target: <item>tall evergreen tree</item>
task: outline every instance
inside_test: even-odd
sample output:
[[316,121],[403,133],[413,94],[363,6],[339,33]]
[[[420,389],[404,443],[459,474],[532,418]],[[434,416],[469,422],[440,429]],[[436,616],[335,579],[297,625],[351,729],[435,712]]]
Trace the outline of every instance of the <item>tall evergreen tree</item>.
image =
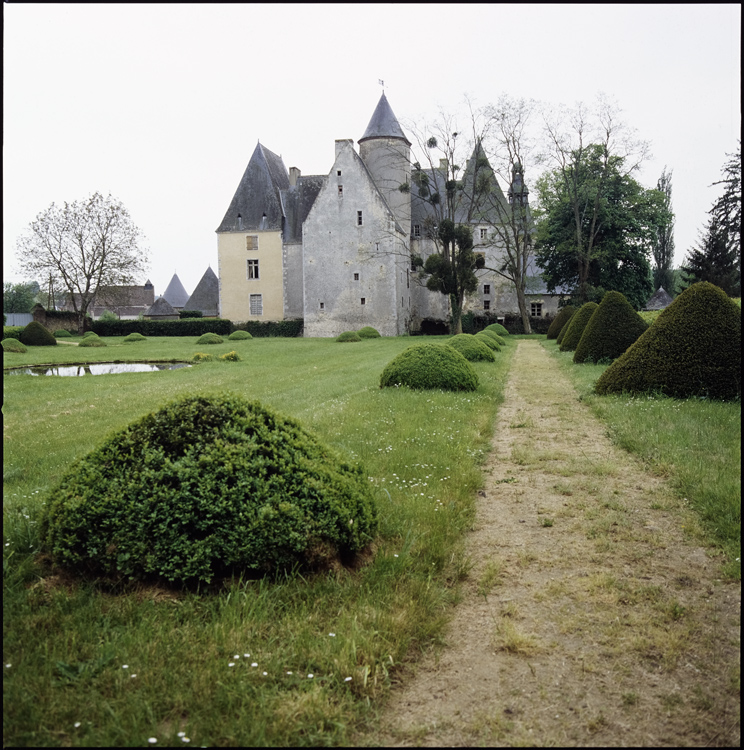
[[662,287],[670,294],[674,295],[674,275],[672,269],[674,254],[674,216],[671,203],[672,185],[672,171],[667,172],[665,166],[655,188],[663,195],[663,205],[666,210],[666,216],[656,229],[652,251],[654,262],[653,273],[654,289]]

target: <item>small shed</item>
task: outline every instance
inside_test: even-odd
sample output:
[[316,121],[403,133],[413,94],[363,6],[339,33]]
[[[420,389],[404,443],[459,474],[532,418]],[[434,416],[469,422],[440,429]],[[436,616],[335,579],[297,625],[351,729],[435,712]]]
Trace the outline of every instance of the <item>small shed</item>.
[[673,300],[671,296],[660,286],[659,289],[649,298],[644,307],[644,311],[657,311],[666,308]]
[[180,317],[178,313],[164,297],[158,297],[150,307],[145,311],[144,318],[150,320],[179,320]]

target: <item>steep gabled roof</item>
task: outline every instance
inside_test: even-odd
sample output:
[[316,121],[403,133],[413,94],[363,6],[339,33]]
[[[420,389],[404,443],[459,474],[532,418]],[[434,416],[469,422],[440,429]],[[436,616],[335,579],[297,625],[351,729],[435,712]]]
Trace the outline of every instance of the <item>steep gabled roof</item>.
[[403,139],[409,147],[411,144],[405,135],[383,92],[381,97],[364,134],[358,142],[359,143],[367,139],[381,137]]
[[162,296],[166,300],[174,307],[182,309],[189,296],[182,284],[178,276],[175,272],[168,286]]
[[317,196],[327,179],[324,175],[299,176],[296,185],[280,192],[285,220],[283,239],[283,243],[298,243],[302,241],[302,226]]
[[282,158],[258,143],[254,151],[229,207],[216,232],[270,230],[281,230],[283,214],[281,205],[280,192],[289,188],[289,177]]
[[210,266],[205,272],[193,293],[188,299],[184,309],[201,311],[204,316],[218,316],[219,282],[216,275]]

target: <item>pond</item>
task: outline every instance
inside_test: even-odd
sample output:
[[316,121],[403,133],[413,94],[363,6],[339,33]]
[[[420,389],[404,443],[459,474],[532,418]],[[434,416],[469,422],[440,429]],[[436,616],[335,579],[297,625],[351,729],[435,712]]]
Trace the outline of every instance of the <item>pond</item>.
[[164,370],[175,370],[192,366],[186,363],[158,363],[128,362],[126,363],[86,363],[82,364],[45,366],[8,369],[4,371],[4,375],[31,375],[38,376],[45,375],[68,376],[73,377],[87,375],[115,374],[135,372],[150,372]]

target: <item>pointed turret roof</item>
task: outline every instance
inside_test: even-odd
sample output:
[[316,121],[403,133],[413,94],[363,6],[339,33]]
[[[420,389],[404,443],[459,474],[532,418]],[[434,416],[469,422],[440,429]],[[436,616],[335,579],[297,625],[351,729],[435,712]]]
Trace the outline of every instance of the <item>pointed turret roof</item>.
[[175,308],[183,308],[183,307],[189,296],[182,284],[178,276],[175,272],[168,286],[162,296],[167,302]]
[[204,316],[209,317],[218,315],[219,290],[219,283],[218,278],[210,266],[205,272],[193,293],[188,299],[184,309],[201,311]]
[[269,230],[281,230],[283,214],[279,191],[289,189],[289,176],[282,158],[263,146],[259,142],[255,148],[242,178],[217,232]]
[[644,308],[644,311],[648,311],[661,310],[667,307],[673,300],[671,296],[661,287],[649,298]]
[[402,139],[407,145],[411,145],[410,141],[406,137],[383,92],[366,130],[359,143],[367,139],[381,137]]
[[153,316],[174,316],[178,317],[178,313],[168,302],[164,297],[158,297],[150,307],[144,312],[144,316],[148,317]]

